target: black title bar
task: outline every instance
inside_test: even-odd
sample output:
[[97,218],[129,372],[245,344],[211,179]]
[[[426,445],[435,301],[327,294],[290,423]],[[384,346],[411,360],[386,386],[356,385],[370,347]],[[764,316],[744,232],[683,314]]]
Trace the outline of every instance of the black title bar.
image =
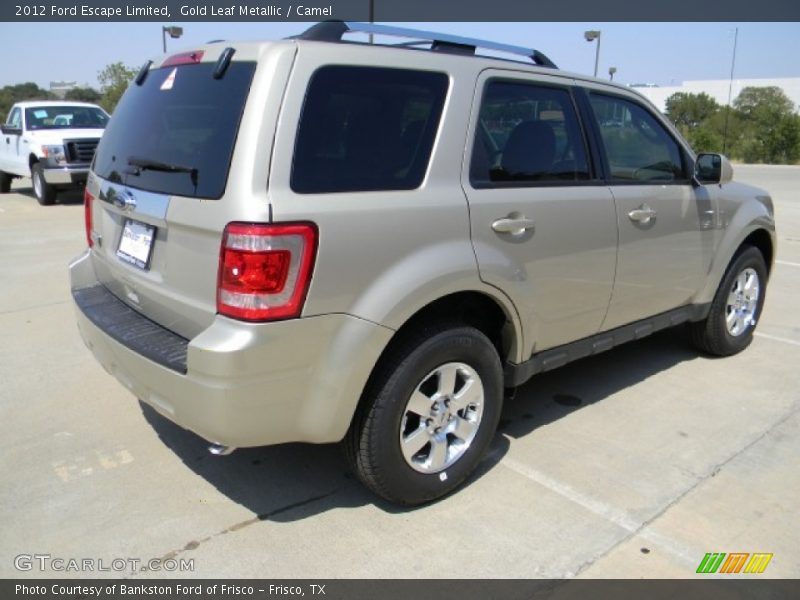
[[517,22],[566,21],[625,22],[647,21],[720,22],[751,21],[800,21],[800,2],[793,0],[672,0],[667,2],[619,0],[560,0],[556,2],[540,0],[320,0],[221,0],[190,2],[183,0],[7,0],[0,3],[0,21],[50,22],[87,21],[101,22],[192,21],[225,21],[236,22],[259,21],[319,21],[329,19],[384,22],[421,21]]

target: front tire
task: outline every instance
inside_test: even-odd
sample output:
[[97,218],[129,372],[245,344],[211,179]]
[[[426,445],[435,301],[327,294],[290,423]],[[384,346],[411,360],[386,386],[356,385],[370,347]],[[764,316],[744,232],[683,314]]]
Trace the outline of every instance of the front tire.
[[34,163],[31,168],[31,176],[34,193],[40,205],[51,205],[55,202],[57,194],[56,188],[45,181],[43,170],[39,163]]
[[461,485],[475,468],[484,454],[496,430],[502,406],[503,390],[502,368],[497,351],[488,338],[477,329],[465,325],[451,324],[424,328],[398,345],[382,363],[365,392],[362,404],[344,441],[346,454],[358,478],[376,494],[396,504],[417,505],[442,497]]
[[762,252],[753,246],[745,246],[735,257],[723,278],[712,302],[708,316],[705,320],[690,324],[690,334],[693,344],[703,352],[717,356],[728,356],[744,350],[752,341],[753,334],[764,304],[767,280],[767,268]]

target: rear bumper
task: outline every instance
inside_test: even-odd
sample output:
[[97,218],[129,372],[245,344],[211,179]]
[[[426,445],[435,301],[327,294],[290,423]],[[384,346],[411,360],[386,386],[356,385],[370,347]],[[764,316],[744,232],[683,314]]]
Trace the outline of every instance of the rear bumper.
[[[185,372],[180,365],[180,338],[128,308],[121,301],[105,297],[108,292],[96,281],[88,250],[69,265],[79,329],[84,341],[101,365],[137,397],[177,424],[215,443],[237,447],[257,446],[296,441],[322,443],[339,441],[346,433],[359,398],[373,365],[392,335],[390,329],[347,315],[328,315],[262,324],[249,324],[217,316],[211,326],[192,340],[185,340]],[[130,311],[124,318],[101,320],[79,297],[90,287],[97,302],[119,303],[121,312]],[[172,365],[156,352],[148,355],[135,340],[149,335],[153,341],[174,337],[170,356],[179,360]],[[114,332],[108,324],[132,319],[128,330],[124,324]]]
[[43,175],[46,182],[52,185],[70,185],[74,184],[85,183],[87,179],[89,170],[89,164],[84,165],[63,167],[47,167],[43,169]]

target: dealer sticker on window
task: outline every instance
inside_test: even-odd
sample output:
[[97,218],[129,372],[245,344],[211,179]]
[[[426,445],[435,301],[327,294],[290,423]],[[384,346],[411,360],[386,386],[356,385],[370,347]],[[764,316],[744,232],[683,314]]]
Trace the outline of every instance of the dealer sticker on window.
[[148,269],[152,250],[153,240],[155,236],[155,227],[144,223],[128,219],[125,222],[120,241],[116,254],[120,259],[141,269]]

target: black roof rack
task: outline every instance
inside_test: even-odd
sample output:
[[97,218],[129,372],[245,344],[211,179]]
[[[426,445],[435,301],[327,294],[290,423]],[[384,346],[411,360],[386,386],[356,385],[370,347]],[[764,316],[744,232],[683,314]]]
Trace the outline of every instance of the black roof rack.
[[406,28],[367,23],[331,20],[318,23],[308,29],[303,33],[292,38],[305,40],[339,42],[346,33],[362,33],[415,39],[414,41],[398,44],[398,46],[412,47],[430,43],[431,51],[468,55],[474,55],[477,48],[492,50],[526,57],[539,66],[557,69],[556,65],[543,53],[534,49],[466,37]]

